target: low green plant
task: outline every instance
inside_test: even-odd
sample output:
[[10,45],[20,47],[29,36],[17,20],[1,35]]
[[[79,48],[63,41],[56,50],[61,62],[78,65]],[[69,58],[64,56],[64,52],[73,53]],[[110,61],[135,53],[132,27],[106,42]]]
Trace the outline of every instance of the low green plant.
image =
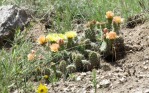
[[97,93],[97,84],[96,73],[96,69],[93,69],[92,72],[92,81],[94,89],[94,93]]

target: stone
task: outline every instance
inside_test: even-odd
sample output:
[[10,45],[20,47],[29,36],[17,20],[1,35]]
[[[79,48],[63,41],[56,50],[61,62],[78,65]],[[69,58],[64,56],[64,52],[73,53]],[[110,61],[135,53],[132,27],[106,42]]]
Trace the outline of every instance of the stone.
[[15,32],[16,29],[19,28],[22,30],[23,30],[24,26],[27,25],[28,21],[29,23],[29,16],[26,11],[26,10],[20,8],[14,5],[9,5],[5,6],[1,6],[0,9],[0,15],[1,13],[0,20],[0,38],[1,42],[5,39],[9,39],[9,40],[13,39]]
[[102,88],[106,88],[111,84],[110,80],[106,79],[104,81],[103,79],[100,83],[100,87]]
[[81,79],[81,77],[79,75],[76,79],[76,81],[80,81]]
[[149,56],[144,56],[145,61],[146,60],[149,60]]
[[145,93],[149,93],[149,89],[147,89],[143,92]]
[[142,67],[146,70],[149,68],[146,66]]
[[127,79],[123,77],[119,79],[120,83],[123,83],[127,81]]
[[83,73],[82,71],[81,76],[86,76],[87,75],[84,71]]

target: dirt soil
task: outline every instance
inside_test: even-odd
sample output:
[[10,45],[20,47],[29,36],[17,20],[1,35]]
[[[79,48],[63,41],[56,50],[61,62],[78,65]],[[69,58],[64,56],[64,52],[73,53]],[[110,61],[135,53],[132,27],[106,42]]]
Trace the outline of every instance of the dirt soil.
[[[124,28],[121,30],[122,37],[124,38],[124,42],[126,46],[125,50],[126,52],[126,56],[122,59],[118,60],[115,62],[106,62],[103,60],[101,60],[101,68],[97,70],[97,78],[96,76],[97,82],[97,93],[149,93],[149,23],[147,22],[143,24],[135,27],[135,28],[132,29]],[[90,72],[74,73],[74,76],[73,76],[66,81],[64,82],[61,80],[53,85],[53,87],[50,83],[48,86],[49,90],[49,93],[94,93],[94,89],[92,81],[93,80],[92,76],[92,72],[88,71]]]

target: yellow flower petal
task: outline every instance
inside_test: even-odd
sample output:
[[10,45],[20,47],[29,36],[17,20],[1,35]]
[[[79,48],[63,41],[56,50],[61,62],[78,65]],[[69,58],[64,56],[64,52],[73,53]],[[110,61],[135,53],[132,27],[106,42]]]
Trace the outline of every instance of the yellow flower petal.
[[38,44],[42,44],[41,45],[45,43],[46,43],[46,39],[45,35],[40,35],[38,39],[37,40]]
[[112,40],[116,39],[118,37],[116,33],[117,32],[111,31],[108,33],[106,33],[106,38]]
[[70,32],[66,32],[65,34],[67,37],[68,38],[73,38],[77,36],[77,33],[74,31],[68,31]]
[[109,12],[106,12],[106,18],[108,19],[112,19],[114,15],[115,14],[111,11],[107,11]]
[[51,34],[49,34],[46,36],[46,40],[52,42],[56,42],[59,38],[57,34],[55,33]]
[[120,17],[120,16],[117,16],[113,17],[113,22],[117,23],[118,24],[122,23],[124,20],[125,19]]
[[37,90],[37,93],[48,93],[48,89],[47,86],[40,84]]
[[50,48],[52,52],[58,52],[59,46],[60,48],[59,44],[55,43],[51,45],[50,44]]
[[62,34],[58,34],[59,38],[59,39],[63,39],[63,40],[67,39],[66,35]]

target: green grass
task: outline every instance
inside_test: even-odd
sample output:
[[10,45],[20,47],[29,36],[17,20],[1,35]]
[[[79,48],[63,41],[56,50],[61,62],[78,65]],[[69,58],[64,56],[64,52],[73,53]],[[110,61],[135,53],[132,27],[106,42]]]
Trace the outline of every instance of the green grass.
[[[19,6],[24,6],[30,9],[35,13],[34,17],[41,19],[46,13],[49,14],[52,12],[56,13],[55,14],[52,18],[52,22],[55,22],[52,29],[57,31],[58,32],[63,32],[67,31],[72,30],[72,21],[75,19],[79,19],[84,20],[84,22],[91,20],[105,21],[105,12],[109,10],[116,12],[114,13],[121,16],[125,18],[126,19],[130,16],[149,10],[149,5],[148,7],[149,1],[147,0],[1,0],[0,3],[1,5],[14,4],[15,4]],[[27,77],[33,72],[31,71],[35,69],[38,67],[45,68],[45,65],[48,64],[48,63],[51,58],[48,57],[49,54],[42,51],[42,49],[38,51],[38,54],[42,53],[42,55],[46,56],[47,59],[41,62],[40,60],[35,62],[29,62],[27,59],[27,55],[33,48],[34,50],[34,46],[30,40],[27,40],[23,38],[22,37],[20,41],[20,37],[25,35],[18,32],[17,34],[16,32],[15,40],[13,41],[12,46],[10,50],[7,50],[4,48],[0,50],[0,93],[8,93],[13,90],[18,89],[23,90],[23,92],[29,93],[28,91],[33,92],[34,90],[32,84],[27,81]],[[139,1],[143,3],[140,7],[139,2]],[[40,65],[44,63],[44,67]]]
[[[71,30],[72,28],[71,24],[73,19],[80,18],[86,21],[93,20],[104,21],[105,16],[105,12],[110,10],[115,12],[116,15],[119,15],[127,19],[127,17],[137,14],[138,14],[146,10],[149,10],[149,5],[148,7],[149,1],[147,0],[99,0],[101,1],[97,0],[2,0],[4,1],[0,3],[3,4],[17,4],[15,5],[26,7],[30,9],[36,13],[36,17],[40,15],[44,16],[44,14],[54,12],[55,14],[53,20],[57,26],[52,29],[56,29],[58,32],[61,31]],[[139,3],[139,1],[141,3],[141,7]],[[41,19],[41,16],[40,17]]]

